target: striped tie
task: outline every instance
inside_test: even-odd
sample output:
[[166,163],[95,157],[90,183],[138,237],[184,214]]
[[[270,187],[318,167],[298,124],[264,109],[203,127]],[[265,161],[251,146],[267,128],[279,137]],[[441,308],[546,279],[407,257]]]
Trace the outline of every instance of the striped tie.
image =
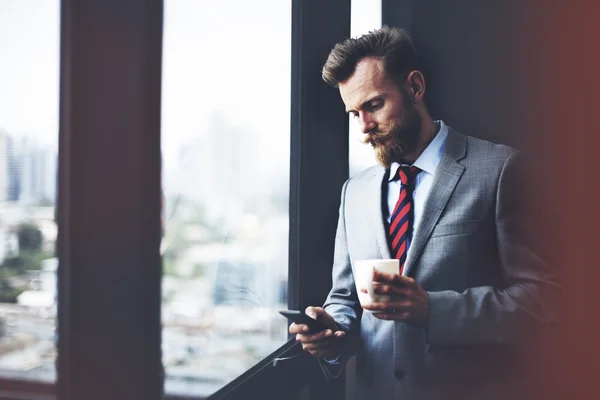
[[399,168],[395,179],[400,179],[402,183],[398,200],[391,217],[389,231],[392,257],[400,260],[400,273],[402,273],[407,254],[408,246],[408,239],[411,235],[413,220],[413,190],[414,178],[420,170],[413,166],[404,165]]

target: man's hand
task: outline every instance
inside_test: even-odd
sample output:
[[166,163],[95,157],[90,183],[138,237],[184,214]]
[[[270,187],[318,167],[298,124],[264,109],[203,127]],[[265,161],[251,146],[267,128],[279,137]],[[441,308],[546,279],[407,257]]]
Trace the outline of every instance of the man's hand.
[[343,340],[345,337],[345,332],[339,330],[339,327],[332,317],[324,310],[320,307],[308,307],[305,311],[306,314],[322,323],[330,329],[315,333],[311,332],[308,325],[292,323],[289,328],[289,332],[296,335],[296,341],[302,343],[303,350],[308,351],[312,356],[317,355],[325,357],[334,357],[339,354]]
[[[428,319],[428,294],[414,279],[396,274],[375,271],[373,275],[374,287],[374,293],[377,295],[385,295],[390,296],[390,300],[381,302],[373,302],[363,305],[364,310],[377,311],[382,311],[377,313],[373,313],[373,316],[379,319],[400,321],[416,327],[425,327]],[[362,289],[362,293],[367,293],[367,289]]]

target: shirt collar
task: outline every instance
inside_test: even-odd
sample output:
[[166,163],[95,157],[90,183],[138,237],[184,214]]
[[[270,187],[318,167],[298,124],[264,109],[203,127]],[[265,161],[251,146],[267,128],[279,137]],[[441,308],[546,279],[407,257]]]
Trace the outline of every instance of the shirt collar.
[[[412,165],[431,175],[433,175],[442,157],[445,148],[446,140],[448,133],[448,128],[442,120],[434,121],[439,128],[437,134],[427,147]],[[397,171],[401,164],[394,162],[390,167],[389,181],[392,181],[396,175]]]

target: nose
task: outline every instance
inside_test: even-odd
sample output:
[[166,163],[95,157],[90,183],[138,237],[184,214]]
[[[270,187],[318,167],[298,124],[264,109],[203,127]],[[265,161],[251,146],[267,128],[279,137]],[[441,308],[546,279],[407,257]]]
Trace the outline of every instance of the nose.
[[374,131],[377,127],[377,125],[370,114],[368,113],[361,113],[359,117],[360,118],[361,130],[364,134]]

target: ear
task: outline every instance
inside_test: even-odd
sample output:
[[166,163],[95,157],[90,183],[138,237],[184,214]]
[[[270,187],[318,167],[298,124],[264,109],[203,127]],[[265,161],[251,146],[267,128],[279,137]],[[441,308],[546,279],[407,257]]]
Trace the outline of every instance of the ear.
[[425,89],[426,85],[425,83],[425,79],[422,73],[417,70],[413,70],[408,76],[406,82],[408,86],[409,92],[412,96],[415,104],[423,101],[425,93]]

